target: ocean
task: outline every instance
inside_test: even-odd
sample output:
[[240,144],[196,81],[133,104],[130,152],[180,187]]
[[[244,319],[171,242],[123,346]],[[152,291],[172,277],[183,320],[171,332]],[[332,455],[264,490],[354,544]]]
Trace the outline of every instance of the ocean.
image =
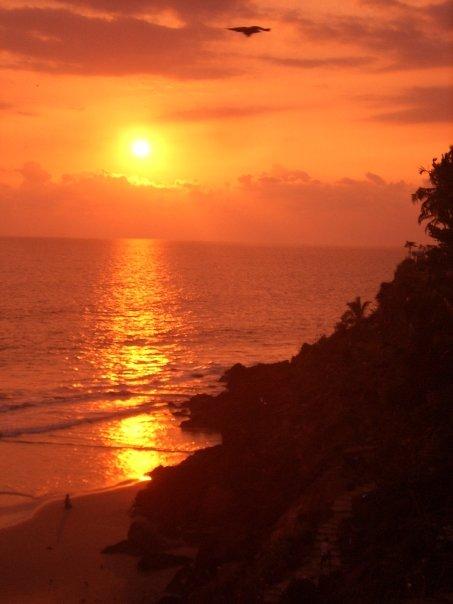
[[15,522],[48,499],[70,493],[88,492],[143,478],[156,466],[178,463],[196,449],[220,442],[217,435],[183,433],[169,408],[195,393],[219,391],[222,372],[236,362],[248,364],[281,360],[296,354],[303,342],[311,342],[331,332],[349,300],[359,295],[372,301],[382,281],[391,280],[396,264],[405,255],[403,249],[367,249],[316,247],[259,247],[229,244],[172,242],[154,240],[0,239],[0,525]]

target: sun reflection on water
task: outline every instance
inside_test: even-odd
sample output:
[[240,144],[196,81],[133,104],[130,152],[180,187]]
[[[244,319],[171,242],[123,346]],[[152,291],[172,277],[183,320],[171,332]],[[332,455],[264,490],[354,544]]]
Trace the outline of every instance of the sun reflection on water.
[[[164,455],[156,451],[132,449],[123,449],[118,451],[116,459],[117,464],[122,473],[132,479],[145,480],[149,479],[148,472],[153,468],[164,463],[166,460]],[[112,441],[126,443],[132,446],[145,448],[150,446],[153,440],[152,436],[157,427],[153,430],[153,424],[147,420],[146,416],[140,415],[126,418],[114,426],[112,426],[110,437]]]
[[[153,388],[152,384],[170,361],[168,355],[156,345],[156,335],[169,318],[162,311],[162,272],[159,268],[159,245],[149,240],[121,240],[116,243],[116,256],[111,273],[107,277],[110,285],[108,298],[104,301],[109,311],[103,320],[108,319],[111,323],[107,326],[108,344],[101,349],[102,357],[99,364],[102,368],[102,380],[111,384],[112,388],[121,389],[126,384],[134,384],[137,389],[146,392],[146,398],[138,392],[126,400],[121,400],[121,406],[133,407],[149,401],[152,396],[160,394],[158,386]],[[150,450],[157,445],[160,435],[169,431],[170,414],[154,413],[149,415],[142,414],[125,418],[112,424],[106,434],[107,442],[120,443],[124,448],[115,450],[116,457],[112,459],[118,473],[129,478],[143,480],[148,479],[147,472],[159,465],[167,465],[175,459],[174,454]],[[106,325],[102,325],[103,334],[106,330]],[[172,448],[166,440],[166,448]],[[168,299],[168,290],[164,293]]]
[[109,344],[103,351],[103,378],[115,385],[127,383],[131,380],[137,383],[146,383],[151,376],[160,373],[169,360],[166,354],[155,346],[156,335],[164,318],[160,313],[161,307],[160,303],[163,294],[159,271],[157,269],[159,248],[154,243],[146,240],[121,240],[116,243],[116,256],[109,279],[109,298],[105,300],[105,305],[110,311],[107,316],[110,321],[108,328]]
[[179,429],[179,423],[168,409],[169,400],[175,401],[186,386],[187,365],[195,364],[194,352],[187,350],[181,358],[181,342],[174,337],[176,332],[182,339],[188,331],[188,316],[181,304],[181,292],[162,243],[148,240],[119,240],[111,242],[111,249],[99,273],[91,304],[87,302],[84,325],[86,346],[77,362],[90,377],[87,391],[94,399],[84,403],[84,410],[105,421],[89,424],[90,437],[96,444],[100,441],[108,454],[103,457],[104,482],[111,484],[129,479],[140,480],[148,479],[147,473],[160,465],[172,465],[181,461],[192,451],[213,443],[213,435],[191,435]]

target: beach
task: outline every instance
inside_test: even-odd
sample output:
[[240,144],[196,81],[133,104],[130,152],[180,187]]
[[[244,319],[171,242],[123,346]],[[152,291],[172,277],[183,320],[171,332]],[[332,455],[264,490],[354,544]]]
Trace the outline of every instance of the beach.
[[104,547],[124,539],[130,522],[129,511],[137,491],[144,487],[143,482],[73,498],[73,508],[65,511],[63,499],[53,501],[42,508],[30,519],[20,524],[0,530],[0,601],[10,604],[121,602],[153,602],[162,592],[174,573],[172,569],[145,574],[137,572],[137,558],[124,555],[104,555],[100,553]]

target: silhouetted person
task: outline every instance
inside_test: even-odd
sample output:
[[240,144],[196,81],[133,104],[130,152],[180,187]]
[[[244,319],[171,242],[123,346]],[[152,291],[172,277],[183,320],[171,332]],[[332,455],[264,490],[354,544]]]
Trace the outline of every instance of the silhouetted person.
[[239,27],[227,28],[228,30],[236,32],[241,33],[246,36],[249,37],[255,34],[263,32],[268,32],[272,30],[269,28],[265,28],[258,26],[243,26]]
[[66,494],[64,502],[64,507],[66,510],[70,510],[72,507],[72,503],[69,494]]

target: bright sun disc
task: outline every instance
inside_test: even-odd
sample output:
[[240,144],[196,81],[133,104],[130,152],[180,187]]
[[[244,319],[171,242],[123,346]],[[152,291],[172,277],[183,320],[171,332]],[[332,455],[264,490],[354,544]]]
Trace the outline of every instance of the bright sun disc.
[[145,158],[149,156],[151,152],[151,147],[149,141],[143,140],[137,140],[133,142],[131,146],[132,152],[136,157],[141,158]]

